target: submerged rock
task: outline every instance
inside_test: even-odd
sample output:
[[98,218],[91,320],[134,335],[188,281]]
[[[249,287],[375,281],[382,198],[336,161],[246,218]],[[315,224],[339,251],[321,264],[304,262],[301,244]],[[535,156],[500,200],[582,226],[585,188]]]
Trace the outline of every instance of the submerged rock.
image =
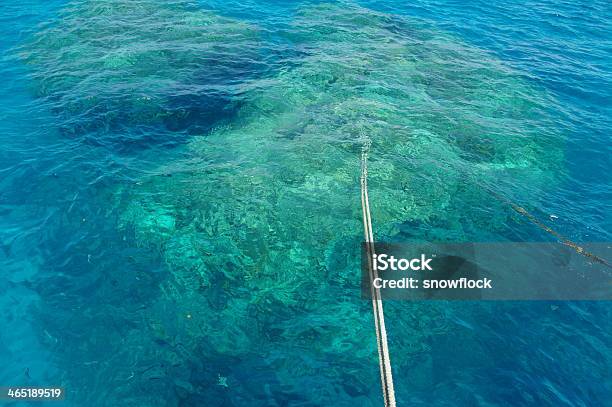
[[[209,137],[196,139],[188,146],[197,161],[179,164],[183,171],[171,179],[156,178],[141,188],[162,191],[154,196],[154,202],[135,200],[129,207],[174,207],[177,212],[185,210],[179,223],[209,238],[214,246],[232,247],[239,258],[248,257],[252,265],[242,272],[269,267],[275,260],[270,251],[282,253],[300,263],[310,264],[329,243],[349,237],[360,238],[359,174],[361,150],[369,144],[369,187],[375,227],[380,236],[392,237],[402,222],[428,222],[435,219],[470,219],[472,204],[498,205],[487,189],[501,182],[513,182],[519,195],[550,180],[560,158],[559,148],[552,145],[545,110],[546,96],[486,54],[447,36],[414,25],[409,22],[358,8],[326,5],[304,9],[286,35],[304,52],[295,67],[252,87],[234,121],[213,131]],[[149,222],[147,216],[135,222]],[[305,278],[294,270],[291,275]]]
[[217,120],[228,116],[233,108],[229,103],[236,84],[247,79],[258,71],[259,33],[253,26],[200,9],[189,1],[160,2],[152,0],[105,0],[70,2],[61,12],[57,21],[47,23],[21,50],[21,56],[32,69],[36,95],[49,102],[52,109],[62,117],[61,125],[64,132],[71,135],[82,135],[89,132],[96,132],[92,140],[100,144],[108,142],[105,138],[117,138],[110,141],[127,144],[134,141],[116,130],[134,130],[135,126],[163,126],[173,131],[204,132]]
[[[176,173],[172,178],[157,177],[137,187],[136,198],[127,203],[123,224],[151,225],[149,216],[134,216],[144,208],[171,208],[176,217],[174,233],[143,234],[139,246],[160,247],[173,275],[176,294],[212,318],[202,320],[199,330],[217,335],[210,345],[217,353],[236,355],[283,346],[288,359],[275,369],[308,369],[299,362],[301,349],[332,354],[350,363],[368,363],[375,349],[366,302],[356,305],[354,300],[359,294],[359,243],[363,236],[359,193],[360,158],[364,146],[369,146],[369,183],[374,229],[379,239],[393,238],[405,222],[437,225],[440,238],[466,239],[465,225],[483,229],[499,227],[509,214],[487,189],[512,183],[514,194],[525,199],[535,197],[540,187],[551,180],[560,160],[560,147],[551,143],[554,134],[545,107],[548,97],[483,51],[410,21],[351,6],[323,5],[303,9],[285,35],[302,54],[292,68],[254,84],[242,95],[245,101],[233,121],[214,130],[208,137],[196,139],[188,145],[192,159],[159,170]],[[423,316],[420,324],[444,327],[443,316]],[[220,290],[227,293],[221,308],[208,302]],[[415,333],[408,341],[417,343],[422,331],[405,326],[403,332]],[[181,284],[195,274],[201,277],[202,284]],[[290,309],[290,318],[280,321],[274,315]],[[202,252],[197,246],[206,247],[206,255],[191,255]]]
[[[310,397],[301,404],[327,405],[336,400],[379,398],[375,341],[370,304],[359,299],[360,242],[363,236],[359,181],[362,149],[369,148],[369,183],[374,229],[379,240],[398,238],[404,225],[419,225],[432,233],[426,238],[462,240],[474,238],[473,230],[498,229],[510,213],[487,190],[494,188],[505,197],[510,190],[516,198],[534,199],[542,186],[554,179],[561,155],[546,110],[547,96],[487,53],[411,21],[344,4],[305,7],[283,34],[300,55],[274,76],[254,80],[240,90],[241,104],[233,119],[185,145],[186,158],[163,166],[156,175],[118,193],[121,211],[118,227],[141,250],[149,250],[160,256],[170,276],[160,286],[159,299],[138,312],[138,320],[147,322],[103,347],[105,354],[114,353],[113,373],[94,377],[98,382],[110,377],[131,378],[120,387],[138,405],[166,405],[168,396],[151,394],[149,379],[161,380],[182,397],[191,397],[192,389],[210,404],[242,404],[253,399],[263,404],[272,393],[279,404],[289,404],[290,396]],[[163,53],[117,53],[97,43],[93,32],[85,33],[85,44],[96,52],[113,54],[99,62],[105,82],[120,86],[143,85],[154,99],[152,112],[166,112],[174,81],[192,77],[191,52],[174,59]],[[393,366],[406,367],[412,355],[427,351],[432,336],[449,332],[448,317],[437,307],[414,307],[408,312],[387,306],[387,329],[403,334],[394,338]],[[208,16],[192,10],[148,2],[113,1],[86,5],[101,14],[111,13],[120,25],[120,7],[152,7],[140,17],[151,24],[184,21],[175,28],[192,34],[188,42],[208,49],[214,36],[207,28],[216,24],[185,23]],[[96,89],[78,69],[74,78],[52,76],[53,58],[43,53],[42,60],[30,57],[49,93],[78,112],[90,112],[80,105],[86,93]],[[131,95],[120,100],[102,90],[95,106],[116,113],[118,100],[129,106],[139,106]],[[182,35],[163,25],[145,35],[167,39]],[[130,109],[120,109],[121,123],[143,123]],[[155,376],[148,373],[151,360],[164,363]],[[215,385],[220,370],[232,389]],[[251,384],[233,377],[258,372]],[[87,52],[75,52],[76,67],[87,58]],[[161,66],[158,73],[140,74],[150,66]],[[57,34],[64,41],[77,39],[77,34]],[[60,53],[61,64],[70,59],[68,51]],[[80,48],[80,44],[59,45],[61,49]],[[303,392],[317,385],[322,391]],[[181,384],[174,383],[180,368]],[[409,238],[425,238],[415,232]],[[77,123],[82,118],[69,112]]]

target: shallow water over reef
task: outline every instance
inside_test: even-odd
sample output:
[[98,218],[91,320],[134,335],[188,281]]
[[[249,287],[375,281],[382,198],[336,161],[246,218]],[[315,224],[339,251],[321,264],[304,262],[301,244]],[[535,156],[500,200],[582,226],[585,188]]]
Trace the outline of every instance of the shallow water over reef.
[[[359,297],[359,243],[362,237],[359,179],[361,151],[368,148],[370,196],[376,239],[387,241],[537,241],[551,238],[507,205],[514,201],[574,240],[605,240],[610,238],[606,179],[591,174],[610,167],[604,130],[611,120],[605,102],[612,75],[599,67],[604,53],[595,40],[589,56],[576,50],[586,39],[548,31],[549,20],[574,30],[579,23],[551,16],[552,5],[526,11],[516,3],[506,5],[527,26],[538,26],[549,47],[566,42],[565,50],[546,50],[536,41],[529,50],[518,33],[500,23],[498,5],[472,7],[482,25],[463,24],[466,11],[458,4],[382,2],[301,2],[290,7],[268,1],[216,2],[106,0],[40,3],[0,8],[3,18],[17,20],[16,28],[2,28],[2,35],[13,39],[4,51],[0,71],[12,78],[2,97],[3,156],[0,301],[5,309],[0,343],[6,362],[0,371],[1,384],[62,384],[68,391],[67,405],[189,406],[194,405],[380,405],[381,399],[371,305]],[[610,307],[595,303],[388,303],[386,307],[398,405],[603,405],[610,394]],[[594,40],[605,27],[602,8],[593,3],[585,21]],[[542,55],[548,51],[568,65],[565,89],[558,86],[562,73]],[[561,13],[563,18],[583,11],[578,2]],[[535,56],[530,59],[512,55],[507,44]],[[591,78],[577,86],[577,75]]]

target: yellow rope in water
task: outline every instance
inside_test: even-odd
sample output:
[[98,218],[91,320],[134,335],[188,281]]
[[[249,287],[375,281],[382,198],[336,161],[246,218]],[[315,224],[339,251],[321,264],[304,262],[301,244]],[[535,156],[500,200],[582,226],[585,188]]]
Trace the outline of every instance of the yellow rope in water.
[[537,227],[555,237],[560,243],[573,249],[577,253],[612,269],[612,266],[608,261],[588,251],[583,247],[565,237],[542,222],[524,208],[497,193],[489,188],[485,187],[495,198],[508,205],[516,212],[524,217]]
[[562,244],[572,248],[579,254],[591,259],[608,267],[612,267],[606,260],[594,254],[589,252],[581,246],[566,238],[540,221],[533,215],[523,208],[515,204],[509,203],[513,210],[527,218],[530,221],[536,226],[553,236]]

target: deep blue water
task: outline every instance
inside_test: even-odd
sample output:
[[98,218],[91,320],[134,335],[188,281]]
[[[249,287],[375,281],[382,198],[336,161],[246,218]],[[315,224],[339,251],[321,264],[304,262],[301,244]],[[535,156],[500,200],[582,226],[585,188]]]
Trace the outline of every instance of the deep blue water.
[[[312,102],[302,82],[337,69],[333,58],[347,58],[321,21],[336,21],[324,2],[225,1],[177,2],[168,11],[147,0],[139,2],[152,9],[123,22],[120,9],[105,23],[102,11],[88,8],[91,2],[25,0],[0,4],[0,71],[4,85],[0,89],[0,306],[0,385],[63,385],[68,390],[67,406],[115,405],[381,405],[379,381],[369,305],[359,298],[357,259],[350,257],[359,243],[360,229],[351,235],[350,211],[352,188],[338,192],[337,203],[319,207],[292,188],[301,168],[327,168],[315,145],[345,124],[332,121],[331,105],[344,117],[365,117],[359,107],[342,105],[354,92],[333,84],[352,81],[341,67]],[[572,241],[611,241],[612,26],[612,5],[606,1],[549,1],[366,1],[341,5],[352,11],[343,23],[354,37],[355,51],[387,57],[377,35],[383,28],[400,40],[416,38],[437,48],[417,51],[405,77],[421,79],[431,98],[366,93],[363,104],[390,100],[422,113],[416,131],[444,134],[445,119],[459,124],[452,134],[465,138],[467,158],[416,164],[415,175],[432,166],[460,168],[467,163],[481,163],[490,151],[485,139],[516,132],[546,147],[536,157],[542,173],[485,179]],[[612,322],[609,303],[386,303],[398,405],[494,405],[605,406],[612,397]],[[456,192],[445,191],[446,173],[425,173],[437,194],[411,218],[394,219],[393,204],[379,206],[380,238],[413,239],[541,241],[551,237],[530,223],[466,191],[474,185],[458,182]],[[315,269],[324,275],[314,294],[270,294],[266,289],[285,279],[313,288],[298,277]],[[181,22],[198,18],[205,9],[213,31],[168,33]],[[277,90],[292,97],[285,109],[298,111],[298,125],[277,125],[285,111],[274,104]],[[209,220],[220,237],[191,253],[207,227],[190,223],[191,215]],[[287,242],[306,240],[312,231],[335,231],[344,238],[299,246]],[[116,33],[118,52],[99,69],[97,50]],[[279,261],[260,241],[274,241],[280,253],[291,253],[292,263]],[[210,272],[212,261],[197,263],[210,252],[218,253],[220,272]],[[265,138],[268,124],[285,140],[277,145]],[[236,288],[244,270],[264,270]],[[396,82],[379,67],[381,88]],[[477,66],[465,76],[451,74],[457,66]],[[342,185],[343,166],[325,185]],[[380,141],[381,166],[393,157]],[[313,262],[311,254],[323,246],[325,261]],[[254,266],[235,252],[266,260]],[[379,113],[400,126],[406,123],[385,111]],[[407,94],[421,90],[405,79]],[[310,213],[323,225],[300,219]],[[500,76],[489,88],[483,85],[492,75]],[[135,4],[129,1],[109,0],[108,5]],[[350,154],[325,147],[341,159]],[[142,64],[129,59],[142,50]],[[432,105],[442,112],[425,118]],[[272,182],[286,174],[282,189]],[[268,266],[287,272],[270,276]],[[449,194],[448,205],[433,205]],[[310,266],[301,271],[297,258]],[[245,191],[246,184],[265,186]],[[362,50],[358,41],[372,41]]]

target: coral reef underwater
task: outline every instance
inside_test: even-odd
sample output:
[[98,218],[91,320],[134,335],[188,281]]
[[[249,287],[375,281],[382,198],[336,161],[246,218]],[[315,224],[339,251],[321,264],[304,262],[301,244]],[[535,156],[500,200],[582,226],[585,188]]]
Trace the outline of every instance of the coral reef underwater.
[[[372,11],[348,3],[302,6],[279,36],[296,50],[288,67],[258,75],[252,74],[259,50],[267,46],[255,27],[178,1],[165,6],[154,1],[107,0],[71,3],[57,24],[46,25],[21,53],[35,74],[37,95],[57,105],[64,129],[71,137],[103,132],[113,144],[141,126],[159,127],[159,134],[190,132],[176,160],[160,164],[155,174],[105,192],[117,212],[116,228],[122,244],[148,256],[130,256],[131,265],[110,262],[91,303],[82,303],[76,315],[64,319],[41,315],[51,338],[96,315],[104,315],[97,328],[85,335],[64,336],[61,357],[67,363],[85,364],[87,373],[65,373],[75,389],[87,389],[77,396],[92,406],[101,398],[109,405],[142,406],[256,404],[328,405],[334,401],[375,404],[379,397],[376,348],[369,303],[359,298],[359,245],[362,235],[359,181],[362,149],[369,148],[369,188],[376,239],[393,240],[412,223],[430,225],[432,239],[461,241],[471,238],[473,229],[490,230],[504,223],[512,213],[489,193],[489,188],[513,199],[537,199],[538,191],[553,180],[562,156],[545,108],[548,96],[489,54],[419,22]],[[393,340],[393,362],[402,367],[424,348],[425,338],[449,329],[439,308],[414,308],[409,319],[390,308],[388,324],[404,333]],[[137,267],[138,283],[125,275]],[[118,291],[124,300],[103,300]]]
[[[69,136],[80,137],[92,143],[123,149],[134,144],[138,147],[155,142],[173,145],[184,138],[181,133],[200,133],[209,129],[214,122],[230,114],[234,107],[231,97],[237,82],[242,82],[263,66],[258,40],[259,30],[252,25],[205,11],[192,2],[183,0],[164,2],[149,0],[105,0],[101,1],[70,2],[60,13],[60,18],[43,25],[33,38],[21,47],[20,56],[32,68],[33,90],[37,96],[46,99],[52,110],[62,117],[61,130]],[[157,131],[148,137],[143,136],[152,127]]]

